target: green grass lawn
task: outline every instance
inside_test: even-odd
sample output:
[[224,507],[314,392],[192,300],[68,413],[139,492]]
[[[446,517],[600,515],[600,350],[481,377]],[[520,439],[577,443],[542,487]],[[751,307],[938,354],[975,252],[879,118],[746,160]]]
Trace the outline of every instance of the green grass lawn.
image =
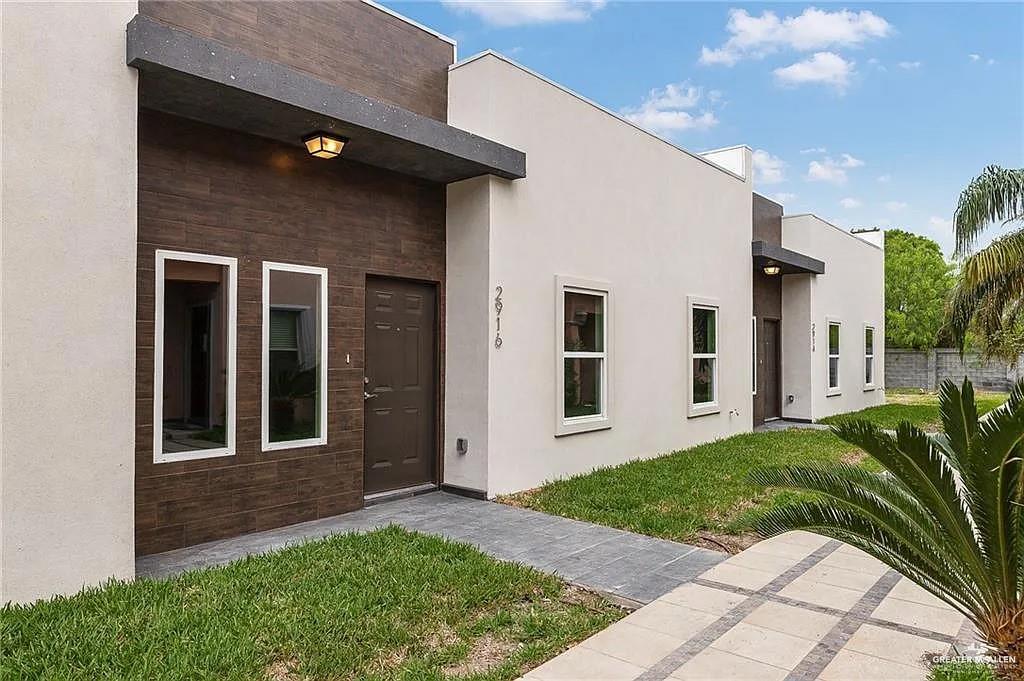
[[468,546],[391,527],[367,534],[341,535],[163,581],[114,582],[105,587],[28,606],[7,606],[0,610],[0,677],[7,679],[276,679],[395,679],[423,681],[446,678],[485,680],[511,679],[621,617],[622,611],[600,598],[520,565],[496,561]]
[[[855,412],[820,419],[822,423],[833,424],[856,418],[868,419],[880,427],[890,429],[895,428],[900,422],[907,420],[927,431],[936,431],[941,429],[941,421],[938,409],[938,396],[934,393],[908,393],[904,392],[894,393],[886,391],[887,404],[869,408]],[[984,414],[1002,404],[1008,398],[1006,393],[979,392],[975,394],[979,414]]]
[[758,516],[773,505],[796,500],[797,494],[786,491],[768,491],[747,482],[749,472],[759,466],[817,461],[860,461],[864,455],[853,446],[843,442],[827,431],[790,430],[786,431],[742,434],[657,458],[632,462],[553,482],[536,489],[505,497],[501,501],[550,513],[664,538],[721,549],[738,550],[756,541],[750,530]]

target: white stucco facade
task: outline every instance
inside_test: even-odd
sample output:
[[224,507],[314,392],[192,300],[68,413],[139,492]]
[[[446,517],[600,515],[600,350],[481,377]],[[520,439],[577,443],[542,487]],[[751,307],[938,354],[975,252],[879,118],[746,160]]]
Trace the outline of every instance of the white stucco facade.
[[[790,275],[783,279],[783,417],[814,421],[838,413],[853,411],[884,403],[884,253],[875,232],[860,238],[813,215],[784,216],[782,224],[782,246],[825,262],[825,273],[818,275]],[[838,388],[829,388],[829,322],[840,324]],[[874,329],[873,379],[871,385],[865,381],[865,327]]]
[[134,574],[135,301],[137,169],[137,72],[124,66],[124,27],[137,11],[137,3],[5,3],[0,11],[3,47],[2,136],[2,234],[0,238],[0,509],[0,603],[26,601]]
[[[448,188],[448,331],[445,481],[497,494],[532,487],[549,480],[636,458],[652,456],[751,429],[751,182],[681,150],[500,57],[489,54],[451,69],[449,85],[449,123],[527,152],[527,179],[511,182],[491,178]],[[610,428],[557,436],[559,337],[563,330],[555,315],[557,277],[605,285],[611,293],[608,336]],[[718,305],[718,404],[711,414],[689,417],[688,299],[695,297]],[[476,352],[458,353],[483,328],[488,328],[486,373],[466,370],[462,363],[481,364]],[[496,349],[497,318],[493,299],[499,286],[502,292],[501,347]],[[469,437],[468,453],[459,455],[454,446],[459,437]],[[744,167],[750,168],[749,149],[742,148]],[[466,301],[470,307],[455,312],[455,301]]]

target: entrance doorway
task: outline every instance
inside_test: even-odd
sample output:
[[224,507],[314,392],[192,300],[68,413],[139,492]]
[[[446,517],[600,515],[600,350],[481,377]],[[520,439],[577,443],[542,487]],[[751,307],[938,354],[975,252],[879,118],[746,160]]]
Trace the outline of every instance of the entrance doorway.
[[436,482],[437,456],[438,390],[436,286],[429,284],[379,277],[367,277],[365,297],[364,454],[364,495]]

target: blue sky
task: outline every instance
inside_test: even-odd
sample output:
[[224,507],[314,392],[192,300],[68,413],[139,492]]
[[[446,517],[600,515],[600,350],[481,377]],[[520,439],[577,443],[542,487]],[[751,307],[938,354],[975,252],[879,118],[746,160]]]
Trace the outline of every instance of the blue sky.
[[440,2],[384,2],[388,7],[458,40],[460,59],[491,48],[694,151],[743,143],[757,150],[755,184],[759,192],[782,199],[788,213],[813,212],[844,227],[900,227],[935,238],[949,255],[952,243],[949,222],[959,190],[988,163],[1024,167],[1024,4],[741,4],[723,3],[563,1],[521,3],[447,0]]

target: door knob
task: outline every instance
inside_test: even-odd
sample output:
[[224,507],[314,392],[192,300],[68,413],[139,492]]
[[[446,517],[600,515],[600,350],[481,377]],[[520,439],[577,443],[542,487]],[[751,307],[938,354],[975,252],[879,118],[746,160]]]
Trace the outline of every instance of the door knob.
[[373,394],[367,393],[369,392],[364,391],[364,400],[367,400],[376,398],[380,395],[375,393]]

